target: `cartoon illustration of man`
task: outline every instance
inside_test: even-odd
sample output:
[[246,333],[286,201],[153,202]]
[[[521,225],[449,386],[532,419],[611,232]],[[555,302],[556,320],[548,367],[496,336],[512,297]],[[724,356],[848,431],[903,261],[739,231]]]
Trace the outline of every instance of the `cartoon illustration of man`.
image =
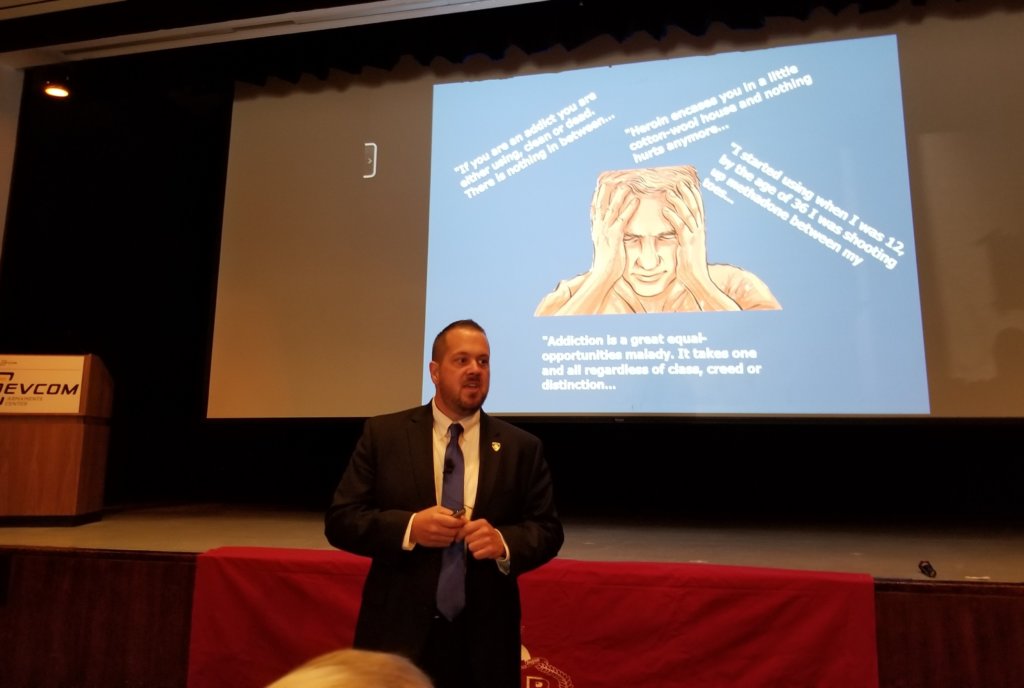
[[707,260],[705,218],[699,180],[695,167],[681,166],[608,171],[599,175],[591,206],[592,237],[594,248],[592,267],[588,272],[559,282],[554,291],[542,298],[534,316],[738,310],[778,310],[781,306],[764,282],[750,272],[728,264],[709,264]]

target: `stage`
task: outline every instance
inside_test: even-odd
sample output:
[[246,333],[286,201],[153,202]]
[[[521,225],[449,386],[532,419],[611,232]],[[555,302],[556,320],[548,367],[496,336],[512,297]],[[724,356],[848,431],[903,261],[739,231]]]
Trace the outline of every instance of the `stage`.
[[[524,642],[551,664],[546,686],[567,670],[576,687],[623,684],[608,666],[630,671],[636,686],[861,686],[950,688],[1024,686],[1024,534],[1018,526],[994,524],[800,524],[789,522],[615,522],[575,518],[566,520],[566,542],[556,562],[524,577]],[[4,686],[60,687],[125,685],[155,687],[226,685],[223,671],[252,687],[307,652],[347,641],[366,561],[333,551],[323,539],[320,512],[223,504],[180,504],[109,508],[99,521],[72,527],[0,527],[0,663]],[[653,670],[648,657],[629,667],[627,659],[656,649],[665,664]],[[709,643],[715,652],[685,654],[699,642]],[[816,668],[807,674],[801,652],[815,658]],[[934,578],[918,570],[922,560],[933,566]],[[587,676],[592,655],[602,672]],[[738,671],[738,662],[769,672]]]
[[[597,519],[570,519],[565,522],[566,540],[559,557],[583,561],[619,561],[710,564],[867,574],[875,578],[896,580],[1024,583],[1024,527],[994,523],[953,525],[863,524],[795,524],[791,522],[613,522]],[[217,504],[186,505],[126,507],[108,510],[99,521],[75,527],[0,527],[0,546],[49,547],[198,553],[222,546],[330,549],[323,536],[322,512]],[[937,575],[932,580],[919,570],[920,561],[929,561]]]

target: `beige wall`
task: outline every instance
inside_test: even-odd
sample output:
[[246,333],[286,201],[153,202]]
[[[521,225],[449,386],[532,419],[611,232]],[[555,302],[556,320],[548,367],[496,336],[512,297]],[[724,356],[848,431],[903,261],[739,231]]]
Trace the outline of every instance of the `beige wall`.
[[2,256],[3,237],[6,219],[15,146],[23,73],[0,65],[0,256]]

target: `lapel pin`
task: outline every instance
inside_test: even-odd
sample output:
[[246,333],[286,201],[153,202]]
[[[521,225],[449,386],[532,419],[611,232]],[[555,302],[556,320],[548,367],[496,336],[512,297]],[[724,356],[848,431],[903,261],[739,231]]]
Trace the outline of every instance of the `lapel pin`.
[[492,451],[496,452],[500,451],[501,447],[501,443],[496,441],[495,441],[491,443],[491,445]]

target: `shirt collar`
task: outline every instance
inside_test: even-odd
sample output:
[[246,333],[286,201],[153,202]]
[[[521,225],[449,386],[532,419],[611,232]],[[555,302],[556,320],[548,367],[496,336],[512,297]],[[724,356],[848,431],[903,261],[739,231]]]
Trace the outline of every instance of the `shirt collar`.
[[442,435],[446,434],[450,425],[454,422],[458,422],[463,428],[463,435],[480,424],[481,412],[479,409],[469,416],[459,419],[450,419],[442,412],[438,408],[433,398],[431,404],[434,428]]

